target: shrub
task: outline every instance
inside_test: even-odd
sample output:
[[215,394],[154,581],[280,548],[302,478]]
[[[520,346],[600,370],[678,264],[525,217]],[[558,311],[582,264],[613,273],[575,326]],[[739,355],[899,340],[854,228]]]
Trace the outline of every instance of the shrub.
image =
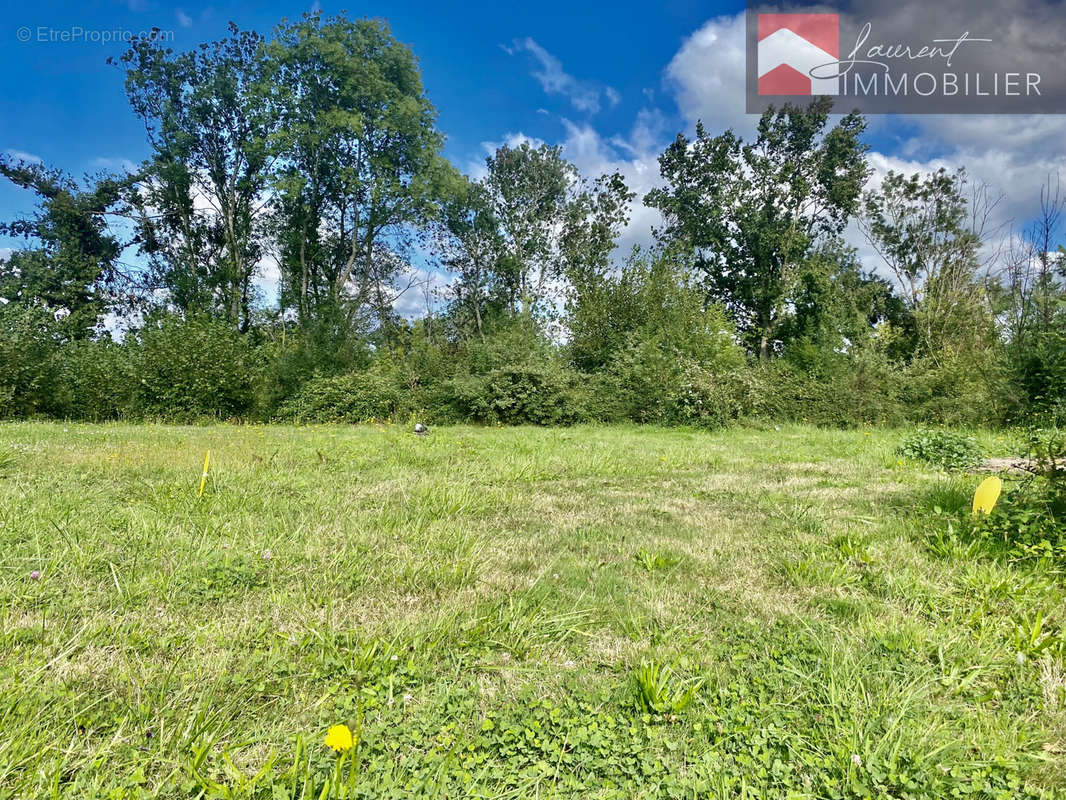
[[261,418],[268,419],[277,414],[284,403],[294,397],[309,380],[351,374],[368,368],[373,357],[363,331],[352,328],[344,314],[339,320],[337,311],[327,309],[322,312],[322,317],[297,325],[278,319],[272,320],[262,328],[264,365],[262,378],[257,387],[256,398],[256,412]]
[[995,351],[967,356],[950,356],[935,362],[930,358],[917,359],[899,373],[903,404],[907,408],[909,418],[914,422],[955,426],[994,426],[1006,422],[1013,404],[1008,396],[1009,390],[1005,368]]
[[1028,451],[1034,465],[1034,472],[1008,491],[990,514],[972,519],[972,532],[975,538],[997,548],[1005,549],[1009,557],[1017,559],[1047,559],[1066,564],[1066,434],[1056,429],[1038,430],[1029,432]]
[[670,395],[670,415],[673,421],[708,428],[720,428],[736,420],[741,415],[742,405],[733,375],[717,376],[695,364],[690,363],[683,366]]
[[553,425],[568,425],[588,418],[586,407],[587,395],[580,387],[577,374],[560,366],[549,363],[514,364],[496,368],[483,375],[462,375],[453,379],[438,398],[454,417],[485,423]]
[[206,417],[233,418],[247,414],[252,406],[258,372],[258,355],[248,336],[240,333],[226,322],[207,317],[191,317],[187,319],[174,315],[161,315],[149,319],[136,336],[132,358],[137,380],[134,386],[133,413],[144,416],[179,421],[188,421]]
[[733,375],[740,416],[784,422],[807,422],[821,426],[846,428],[869,424],[898,424],[904,420],[905,414],[898,398],[899,392],[898,377],[887,360],[875,353],[860,353],[834,370],[808,375],[785,361],[755,364],[751,369]]
[[403,383],[399,372],[389,359],[382,357],[373,362],[367,370],[340,376],[317,377],[308,382],[289,400],[282,404],[278,412],[279,417],[303,421],[356,423],[402,416],[416,410],[417,405],[410,391]]
[[0,305],[0,417],[25,417],[37,414],[51,414],[56,412],[57,400],[61,395],[61,335],[54,317],[45,310],[12,304]]
[[897,451],[898,455],[928,463],[949,471],[969,469],[979,463],[982,457],[982,451],[973,438],[947,430],[923,430],[910,435],[904,439]]
[[131,349],[109,339],[96,341],[81,341],[70,344],[64,349],[62,362],[64,393],[63,417],[94,421],[117,419],[127,414],[134,404],[135,387],[138,379],[130,359]]

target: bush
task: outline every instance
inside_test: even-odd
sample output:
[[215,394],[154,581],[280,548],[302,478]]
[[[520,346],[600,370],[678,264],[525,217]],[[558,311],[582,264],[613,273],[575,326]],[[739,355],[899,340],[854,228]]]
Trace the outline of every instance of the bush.
[[296,395],[307,382],[313,379],[352,374],[368,368],[373,357],[363,331],[352,329],[346,317],[335,311],[324,310],[321,318],[297,326],[280,319],[272,319],[261,329],[265,340],[262,348],[264,363],[263,374],[256,391],[256,414],[267,420],[279,413],[282,405]]
[[578,375],[560,366],[549,363],[539,364],[511,364],[496,368],[483,375],[465,375],[454,378],[437,398],[454,418],[486,423],[552,425],[568,425],[588,418],[586,393],[581,389]]
[[94,421],[117,419],[127,414],[133,406],[137,378],[130,357],[131,349],[109,339],[96,341],[83,341],[72,343],[64,349],[62,362],[64,394],[62,415],[74,419]]
[[875,352],[864,352],[836,365],[836,369],[813,374],[804,373],[787,362],[779,361],[758,364],[733,376],[739,413],[743,417],[783,422],[805,422],[826,427],[851,428],[868,424],[898,424],[905,420],[905,412],[899,400],[899,377],[887,360]]
[[932,464],[946,470],[966,470],[979,463],[983,455],[980,448],[972,437],[944,430],[929,431],[920,431],[905,438],[897,451],[898,455]]
[[914,361],[900,372],[902,400],[912,421],[926,424],[991,427],[1006,422],[1014,405],[1009,397],[1009,386],[1004,365],[994,350],[965,357],[959,356],[944,358],[939,363],[927,358]]
[[1028,449],[1035,474],[1028,476],[1006,493],[991,514],[978,517],[973,522],[974,537],[998,549],[1004,549],[1012,559],[1047,559],[1066,565],[1066,434],[1057,429],[1029,431]]
[[57,399],[62,396],[61,335],[55,318],[45,310],[18,305],[0,305],[0,418],[18,418],[41,414],[54,414],[63,410],[57,407]]
[[134,350],[131,356],[136,377],[132,411],[135,415],[178,421],[190,421],[202,418],[234,418],[246,415],[252,407],[259,370],[258,354],[249,337],[237,331],[226,322],[206,317],[183,318],[175,315],[161,315],[149,319],[130,345]]
[[415,411],[417,407],[414,397],[403,383],[399,372],[387,358],[379,358],[365,371],[346,375],[315,378],[308,382],[289,400],[282,404],[278,412],[278,417],[300,421],[356,423],[377,419],[396,418]]

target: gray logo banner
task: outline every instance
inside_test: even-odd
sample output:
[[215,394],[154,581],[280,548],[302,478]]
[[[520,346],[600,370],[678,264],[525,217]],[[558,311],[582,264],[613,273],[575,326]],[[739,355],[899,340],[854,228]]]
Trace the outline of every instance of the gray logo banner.
[[787,102],[802,103],[814,95],[833,96],[837,112],[921,114],[1002,114],[1066,113],[1066,10],[1060,2],[1017,0],[993,4],[946,0],[902,0],[890,3],[859,0],[837,4],[801,5],[749,2],[747,10],[747,113],[758,113]]

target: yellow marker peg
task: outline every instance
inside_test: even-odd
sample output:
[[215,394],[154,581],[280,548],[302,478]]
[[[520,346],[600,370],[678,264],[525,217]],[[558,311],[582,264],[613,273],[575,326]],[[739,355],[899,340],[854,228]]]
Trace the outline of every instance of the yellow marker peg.
[[209,464],[210,460],[210,450],[207,450],[206,452],[202,475],[199,487],[198,499],[202,497],[208,475]]
[[1002,488],[1002,480],[998,477],[989,477],[982,482],[978,487],[975,493],[973,503],[973,514],[983,513],[988,515],[993,510],[1000,496]]

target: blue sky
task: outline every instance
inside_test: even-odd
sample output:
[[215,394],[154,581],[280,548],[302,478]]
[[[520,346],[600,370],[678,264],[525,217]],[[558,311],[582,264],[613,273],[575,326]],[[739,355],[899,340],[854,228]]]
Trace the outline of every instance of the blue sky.
[[[561,115],[578,122],[594,118],[604,135],[627,134],[635,114],[648,102],[647,90],[663,101],[662,70],[684,40],[711,15],[739,12],[739,5],[715,7],[690,0],[672,0],[654,14],[626,13],[610,2],[513,4],[475,1],[462,3],[416,2],[322,3],[325,13],[337,13],[346,5],[353,16],[380,16],[389,20],[397,37],[411,46],[421,62],[428,95],[439,109],[439,125],[448,137],[447,155],[460,166],[483,155],[482,142],[499,141],[512,131],[551,141],[564,137]],[[121,44],[37,41],[39,27],[60,31],[72,28],[139,31],[155,26],[174,32],[174,47],[182,50],[224,35],[229,21],[267,34],[282,17],[299,17],[311,4],[219,2],[174,5],[145,0],[24,4],[10,9],[0,34],[0,92],[6,109],[0,120],[0,149],[24,152],[77,172],[144,158],[146,150],[142,128],[126,107],[120,70],[105,65],[105,57],[123,52]],[[546,75],[542,58],[554,59],[572,80],[547,93],[533,71]],[[598,96],[598,111],[586,102],[576,108],[566,91]],[[8,189],[0,198],[5,212],[19,203]],[[25,26],[33,32],[30,42],[18,42],[17,30]]]
[[[679,131],[691,132],[699,118],[713,131],[730,127],[749,133],[754,120],[743,113],[743,5],[675,0],[649,5],[580,0],[512,4],[501,2],[373,2],[354,5],[323,0],[323,12],[387,18],[398,38],[411,46],[421,62],[426,90],[439,111],[439,125],[448,138],[446,154],[462,170],[475,174],[489,149],[524,137],[560,145],[588,178],[617,168],[640,197],[657,183],[657,156]],[[40,31],[101,30],[143,31],[154,26],[174,32],[173,46],[181,50],[224,35],[228,21],[267,34],[282,17],[297,18],[310,4],[197,2],[169,5],[150,0],[65,1],[11,6],[0,29],[0,98],[0,150],[34,157],[78,174],[140,161],[148,154],[143,130],[126,105],[120,69],[105,65],[106,58],[123,52],[121,43],[39,41]],[[1001,224],[1031,216],[1046,176],[1066,169],[1062,142],[1066,140],[1064,117],[871,117],[868,137],[876,173],[966,164],[972,175],[1008,195],[996,210]],[[622,244],[647,241],[656,215],[638,204]],[[32,197],[0,184],[0,218],[32,209]],[[19,28],[29,28],[31,41],[19,42]]]

